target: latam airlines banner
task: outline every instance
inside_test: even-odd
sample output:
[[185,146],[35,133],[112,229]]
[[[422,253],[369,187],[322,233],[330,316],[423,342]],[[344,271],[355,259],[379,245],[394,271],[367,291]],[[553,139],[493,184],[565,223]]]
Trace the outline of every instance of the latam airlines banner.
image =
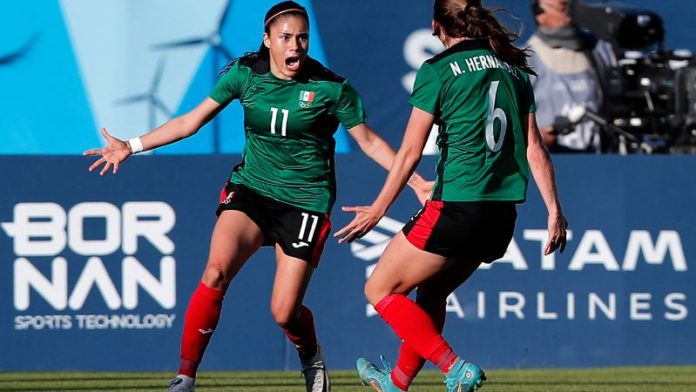
[[[0,370],[175,370],[184,310],[205,264],[218,194],[237,156],[193,156],[163,157],[141,156],[130,159],[119,175],[102,177],[86,171],[89,159],[74,157],[0,157],[0,348]],[[445,334],[461,354],[490,368],[696,363],[696,311],[695,238],[696,162],[693,157],[555,157],[562,197],[572,232],[566,253],[542,257],[546,223],[545,209],[533,184],[528,202],[520,206],[517,231],[505,257],[477,273],[448,299],[448,321]],[[419,207],[414,196],[406,191],[372,233],[352,245],[340,245],[330,239],[305,301],[314,310],[319,336],[331,368],[350,368],[356,357],[396,356],[398,340],[363,299],[362,286],[389,239]],[[268,309],[274,269],[273,252],[265,248],[248,262],[227,294],[222,318],[201,369],[296,369],[295,354],[273,322]],[[338,206],[370,203],[386,174],[360,154],[348,154],[337,158],[339,193]],[[336,229],[352,218],[336,208],[332,220]],[[425,158],[420,171],[431,174],[434,160]]]

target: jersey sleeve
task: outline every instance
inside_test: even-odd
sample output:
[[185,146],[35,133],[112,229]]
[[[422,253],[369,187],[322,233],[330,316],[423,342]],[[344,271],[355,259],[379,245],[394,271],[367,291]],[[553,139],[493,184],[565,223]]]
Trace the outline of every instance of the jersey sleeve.
[[532,81],[532,76],[528,74],[524,73],[525,77],[522,93],[522,101],[521,113],[536,113],[536,106],[534,92],[534,87]]
[[426,61],[417,72],[413,91],[409,100],[409,104],[436,116],[438,108],[438,103],[440,99],[441,89],[442,84],[436,72],[431,64]]
[[364,112],[362,101],[356,90],[346,81],[344,81],[341,86],[341,90],[336,104],[335,113],[336,118],[348,129],[352,128],[364,122],[366,116]]
[[243,81],[245,80],[246,73],[240,68],[239,59],[231,65],[228,68],[218,80],[210,95],[213,100],[222,105],[224,105],[241,96],[243,85]]

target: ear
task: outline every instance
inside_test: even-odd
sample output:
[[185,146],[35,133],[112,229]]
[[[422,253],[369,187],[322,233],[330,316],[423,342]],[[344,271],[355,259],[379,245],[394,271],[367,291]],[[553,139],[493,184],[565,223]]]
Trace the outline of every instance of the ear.
[[265,47],[270,49],[271,41],[270,36],[266,33],[264,31],[263,38],[263,43]]
[[432,28],[432,35],[439,38],[439,37],[441,30],[441,25],[437,22],[434,19],[431,24]]

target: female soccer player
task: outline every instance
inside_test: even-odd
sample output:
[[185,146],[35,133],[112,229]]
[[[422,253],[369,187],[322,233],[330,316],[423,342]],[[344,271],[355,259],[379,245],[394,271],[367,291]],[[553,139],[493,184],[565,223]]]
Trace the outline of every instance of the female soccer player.
[[[427,358],[446,374],[445,381],[448,391],[469,391],[479,388],[485,379],[484,372],[475,364],[462,360],[442,337],[447,296],[468,279],[482,262],[489,263],[503,256],[512,237],[516,218],[516,204],[524,202],[530,167],[548,211],[548,241],[545,246],[545,255],[565,247],[567,225],[558,199],[552,163],[540,137],[535,118],[535,106],[526,52],[511,45],[516,36],[507,32],[489,11],[481,6],[480,0],[434,0],[433,34],[441,40],[447,50],[425,62],[418,71],[410,103],[413,107],[401,146],[383,188],[371,206],[343,208],[356,214],[354,220],[335,234],[340,242],[351,241],[367,233],[385,213],[403,187],[420,158],[428,134],[434,123],[439,125],[437,177],[430,200],[393,239],[386,249],[365,286],[365,295],[380,315],[403,341],[395,369],[382,370],[362,358],[356,363],[361,380],[381,392],[406,391]],[[405,296],[417,286],[416,304]]]
[[[170,385],[169,392],[194,391],[196,373],[206,347],[218,322],[224,295],[231,281],[251,255],[263,245],[275,246],[277,268],[272,291],[271,311],[275,320],[298,350],[308,391],[321,392],[330,390],[330,382],[316,336],[312,312],[302,304],[305,292],[330,230],[329,213],[335,200],[334,135],[339,122],[345,126],[363,151],[385,169],[390,168],[396,152],[366,125],[361,101],[355,90],[344,80],[307,55],[309,40],[309,21],[305,9],[295,2],[285,1],[270,8],[265,17],[263,41],[259,51],[244,56],[229,65],[209,97],[191,111],[138,138],[124,142],[101,130],[109,145],[104,148],[87,151],[85,155],[102,155],[88,168],[93,171],[103,164],[99,174],[106,174],[113,165],[113,173],[132,154],[172,143],[192,135],[234,99],[240,99],[245,115],[246,143],[242,162],[235,167],[221,195],[217,221],[212,236],[209,258],[199,286],[192,296],[185,316],[179,373]],[[431,185],[415,175],[412,182],[420,198],[426,200]]]

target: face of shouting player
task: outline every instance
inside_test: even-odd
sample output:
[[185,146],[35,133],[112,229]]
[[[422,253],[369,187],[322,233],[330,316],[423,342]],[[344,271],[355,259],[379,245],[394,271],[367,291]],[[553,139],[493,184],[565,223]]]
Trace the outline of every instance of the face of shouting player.
[[265,46],[269,49],[271,71],[273,75],[281,79],[292,79],[298,74],[307,56],[309,45],[309,29],[305,18],[294,15],[289,15],[285,16],[281,15],[274,21],[270,27],[270,33],[264,33],[263,41]]

